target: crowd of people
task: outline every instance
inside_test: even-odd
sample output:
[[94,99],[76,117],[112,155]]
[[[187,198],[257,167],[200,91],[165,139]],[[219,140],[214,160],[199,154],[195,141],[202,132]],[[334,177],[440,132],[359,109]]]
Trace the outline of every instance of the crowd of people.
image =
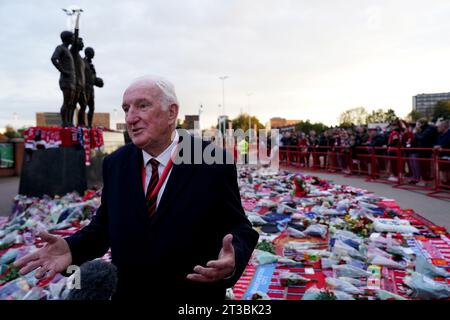
[[[281,135],[280,147],[297,147],[295,148],[284,148],[284,150],[299,150],[300,152],[287,152],[281,153],[281,160],[299,163],[303,167],[310,167],[327,169],[331,171],[341,171],[348,174],[352,172],[356,172],[377,177],[383,172],[389,174],[388,179],[392,181],[398,181],[399,173],[408,178],[410,184],[428,185],[434,177],[433,159],[434,149],[438,149],[439,165],[441,180],[444,184],[450,184],[450,163],[445,162],[450,160],[450,150],[450,120],[439,120],[435,123],[429,122],[425,119],[421,119],[414,123],[410,123],[397,119],[384,128],[379,126],[371,127],[362,125],[351,128],[334,127],[319,133],[312,131],[308,133],[302,132],[286,132]],[[374,163],[372,155],[376,155]]]

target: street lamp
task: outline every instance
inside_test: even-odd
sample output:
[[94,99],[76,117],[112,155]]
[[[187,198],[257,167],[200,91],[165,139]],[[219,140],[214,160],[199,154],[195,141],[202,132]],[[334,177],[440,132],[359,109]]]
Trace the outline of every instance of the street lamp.
[[228,76],[222,76],[218,78],[221,80],[222,80],[222,92],[223,100],[222,98],[223,113],[225,116],[225,93],[224,86],[225,80],[229,78]]
[[248,99],[248,108],[249,124],[249,139],[251,139],[251,121],[250,106],[250,96],[254,93],[247,93]]
[[199,116],[198,125],[198,129],[201,129],[200,122],[200,117],[203,112],[203,106],[204,105],[200,104],[198,112],[198,118]]
[[219,131],[223,132],[222,131],[222,117],[223,113],[221,111],[222,105],[220,104],[218,104],[218,109],[219,111],[218,116],[217,120],[218,118],[218,127]]
[[115,123],[116,129],[117,131],[117,124],[118,110],[119,109],[115,108],[113,110],[113,122]]

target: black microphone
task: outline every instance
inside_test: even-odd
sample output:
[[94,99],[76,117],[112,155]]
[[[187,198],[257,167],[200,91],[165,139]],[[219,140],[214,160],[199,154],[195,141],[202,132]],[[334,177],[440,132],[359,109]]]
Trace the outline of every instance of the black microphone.
[[65,300],[110,300],[116,289],[118,277],[117,276],[117,267],[110,263],[99,260],[94,260],[82,264],[80,268],[80,289],[75,288],[70,290],[68,295]]

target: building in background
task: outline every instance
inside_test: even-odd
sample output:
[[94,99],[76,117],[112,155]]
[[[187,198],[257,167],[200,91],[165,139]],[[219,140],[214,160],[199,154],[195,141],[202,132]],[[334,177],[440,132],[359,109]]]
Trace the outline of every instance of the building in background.
[[116,130],[118,131],[125,132],[127,130],[126,125],[126,123],[116,123]]
[[59,113],[54,112],[46,112],[42,113],[36,113],[36,126],[44,127],[55,126],[60,126],[61,124],[61,117]]
[[123,133],[124,132],[107,131],[103,131],[104,148],[104,152],[109,154],[113,152],[122,146],[125,145],[125,137]]
[[108,113],[100,113],[96,112],[98,113],[94,113],[93,124],[93,126],[99,127],[103,127],[109,129],[110,129],[110,114]]
[[[36,126],[48,127],[51,126],[61,126],[61,121],[60,114],[56,112],[44,112],[42,113],[36,113]],[[94,127],[101,127],[105,128],[110,129],[110,113],[105,113],[98,112],[94,113],[93,124]]]
[[440,101],[450,101],[450,92],[445,93],[422,94],[413,96],[413,110],[421,113],[426,116],[431,116],[433,113],[437,103]]
[[288,120],[284,118],[276,117],[275,118],[271,118],[267,124],[266,127],[267,130],[284,128],[287,127],[295,126],[297,124],[301,122],[301,120]]
[[199,124],[200,126],[199,119],[199,115],[185,115],[185,119],[183,123],[183,128],[187,130],[194,130],[199,129]]

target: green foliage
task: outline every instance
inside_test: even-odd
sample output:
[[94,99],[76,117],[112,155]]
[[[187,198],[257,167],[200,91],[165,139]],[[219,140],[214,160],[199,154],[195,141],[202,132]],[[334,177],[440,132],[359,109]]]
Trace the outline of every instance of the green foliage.
[[[249,129],[249,115],[245,113],[242,113],[236,118],[232,120],[232,127],[234,130],[241,129],[245,132]],[[252,116],[251,119],[251,125],[253,130],[255,124],[257,125],[257,129],[264,129],[264,125],[262,125],[258,119],[254,116]]]
[[355,125],[360,125],[367,124],[367,118],[369,115],[367,111],[364,107],[359,107],[355,108],[349,109],[341,113],[339,120],[340,126],[344,125],[344,124],[348,126],[352,124]]
[[4,250],[9,248],[14,245],[12,244],[14,243],[5,243],[0,245],[0,250]]
[[9,265],[7,270],[4,274],[0,279],[0,284],[11,281],[18,278],[20,276],[19,271],[20,269],[13,266],[13,264],[12,264],[10,265]]
[[352,123],[341,123],[339,127],[343,129],[352,129],[356,126]]
[[326,290],[326,291],[319,292],[321,293],[317,296],[317,300],[337,300],[337,298],[335,294],[331,291]]
[[268,252],[274,254],[275,254],[275,248],[273,244],[272,243],[265,240],[264,240],[257,244],[256,249],[257,249]]
[[296,131],[300,131],[305,133],[307,134],[312,130],[313,130],[318,134],[328,129],[329,127],[324,124],[320,122],[316,123],[311,123],[310,120],[305,120],[307,121],[301,121],[295,126],[296,130]]
[[426,116],[422,113],[418,111],[414,110],[413,110],[406,116],[407,120],[411,122],[415,122],[421,118],[425,117]]
[[383,109],[377,109],[379,110],[374,110],[367,118],[367,123],[388,123],[392,122],[398,118],[393,109],[389,109],[386,111]]
[[442,118],[446,119],[450,119],[450,101],[439,101],[436,105],[436,106],[433,113],[433,118],[436,119]]
[[24,131],[23,129],[19,130],[19,132],[17,131],[12,127],[8,125],[7,127],[6,125],[6,130],[4,134],[7,138],[11,139],[18,138],[22,138],[24,137],[23,132]]

